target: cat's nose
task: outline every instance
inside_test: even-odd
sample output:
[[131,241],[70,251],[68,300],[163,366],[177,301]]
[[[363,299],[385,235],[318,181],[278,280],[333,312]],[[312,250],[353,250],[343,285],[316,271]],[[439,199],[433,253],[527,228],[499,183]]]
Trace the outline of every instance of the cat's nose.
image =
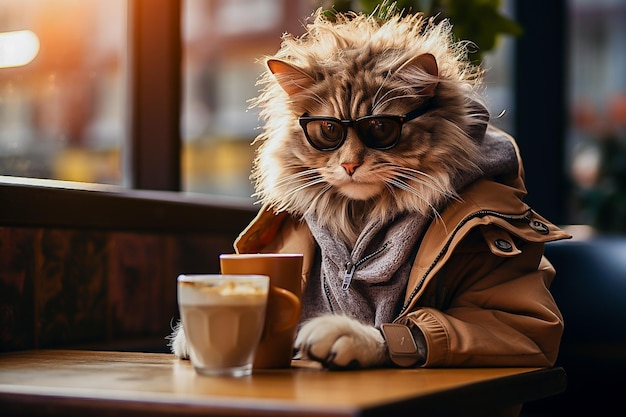
[[359,163],[342,163],[341,165],[349,176],[352,176],[356,170],[360,165]]

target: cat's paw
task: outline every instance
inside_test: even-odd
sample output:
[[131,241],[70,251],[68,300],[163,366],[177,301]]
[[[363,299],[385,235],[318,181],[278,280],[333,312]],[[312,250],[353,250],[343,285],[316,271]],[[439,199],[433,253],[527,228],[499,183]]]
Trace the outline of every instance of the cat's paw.
[[174,328],[172,334],[167,338],[170,340],[169,345],[171,350],[174,355],[180,359],[189,359],[189,353],[187,341],[183,327],[182,322],[179,322]]
[[308,320],[301,328],[296,339],[295,346],[301,358],[318,361],[326,367],[342,369],[375,367],[384,364],[386,360],[386,344],[380,331],[373,327],[365,325],[349,317],[337,315],[325,315]]

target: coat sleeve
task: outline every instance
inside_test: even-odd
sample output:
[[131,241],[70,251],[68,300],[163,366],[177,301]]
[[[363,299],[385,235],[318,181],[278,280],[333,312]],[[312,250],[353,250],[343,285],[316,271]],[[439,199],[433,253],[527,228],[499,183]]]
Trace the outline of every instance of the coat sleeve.
[[555,275],[555,270],[543,255],[543,243],[517,241],[512,255],[504,256],[490,249],[486,241],[475,235],[465,240],[429,285],[430,291],[423,298],[428,301],[416,306],[402,321],[422,331],[427,347],[427,357],[423,366],[431,367],[540,366],[552,366],[556,360],[563,329],[563,319],[549,290],[550,285]]

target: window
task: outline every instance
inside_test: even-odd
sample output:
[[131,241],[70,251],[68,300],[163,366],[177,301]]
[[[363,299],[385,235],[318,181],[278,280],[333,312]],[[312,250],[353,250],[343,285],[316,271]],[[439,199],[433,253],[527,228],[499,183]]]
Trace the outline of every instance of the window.
[[301,33],[303,29],[299,22],[311,14],[314,8],[309,1],[257,0],[185,0],[183,8],[183,24],[182,28],[184,44],[183,77],[182,138],[183,142],[182,167],[182,188],[187,191],[250,198],[253,192],[249,177],[254,156],[254,147],[250,144],[258,133],[259,122],[257,109],[249,109],[248,101],[258,94],[256,82],[263,69],[257,60],[278,50],[283,32]]
[[[6,17],[0,22],[0,32],[7,34],[27,30],[40,45],[32,61],[0,71],[0,175],[112,184],[143,188],[181,189],[192,192],[249,197],[253,193],[249,178],[254,152],[251,142],[258,132],[258,111],[248,109],[248,100],[258,95],[255,83],[262,69],[257,59],[278,49],[283,32],[302,33],[301,23],[314,9],[309,1],[257,0],[185,0],[182,4],[182,26],[183,56],[180,129],[182,140],[180,185],[154,186],[136,177],[151,177],[159,173],[141,174],[142,155],[158,152],[153,147],[157,139],[136,139],[160,133],[156,130],[150,133],[129,130],[132,140],[141,143],[127,148],[128,119],[145,110],[127,107],[127,97],[138,92],[134,88],[151,73],[127,77],[127,53],[135,66],[150,65],[135,56],[156,45],[155,36],[162,36],[153,28],[145,35],[133,34],[147,46],[128,48],[128,5],[126,0],[0,0]],[[489,83],[493,108],[496,113],[509,108],[505,74],[500,65],[508,61],[500,54],[489,59],[496,60]],[[144,1],[132,2],[134,14],[144,13],[146,21],[158,26],[153,15],[140,10]],[[139,92],[139,102],[164,101]],[[158,88],[153,85],[141,88],[153,88],[153,95],[163,92],[165,87],[162,83]],[[511,111],[500,122],[506,124]],[[154,118],[145,124],[155,124]]]
[[[248,178],[255,150],[251,144],[259,124],[257,111],[248,109],[248,100],[257,95],[255,82],[262,69],[257,59],[278,49],[282,32],[302,33],[302,22],[316,6],[307,0],[0,0],[0,176],[25,177],[100,183],[137,189],[181,190],[194,193],[222,194],[251,200],[252,187]],[[543,214],[560,223],[596,223],[598,219],[626,219],[626,204],[619,170],[624,141],[626,97],[624,49],[626,40],[626,2],[622,0],[560,0],[543,7],[552,10],[548,19],[523,1],[502,1],[505,10],[514,9],[528,34],[539,33],[546,45],[534,40],[520,53],[521,39],[504,38],[494,54],[487,56],[487,99],[492,115],[505,114],[494,123],[517,136],[526,165],[531,204]],[[618,141],[612,162],[604,165],[602,149],[607,132]],[[564,135],[558,128],[546,133],[546,127],[567,111]],[[569,31],[549,30],[557,17],[562,16]],[[601,225],[604,230],[625,231],[623,224]],[[560,80],[568,80],[565,92],[552,89]],[[566,44],[551,43],[562,32]],[[606,207],[617,216],[607,216],[598,207]],[[567,184],[551,181],[555,176],[567,179]],[[546,51],[538,62],[536,50]],[[606,176],[609,165],[617,168]],[[537,84],[547,77],[549,85]],[[561,102],[551,98],[565,96]]]
[[[0,22],[0,127],[0,175],[117,184],[122,183],[121,154],[125,128],[126,97],[125,78],[126,28],[126,0],[0,0],[1,17]],[[30,60],[15,56],[29,50]]]
[[570,221],[574,223],[590,224],[605,232],[626,232],[626,54],[626,2],[622,0],[571,0],[570,5],[569,105],[570,121],[565,154],[569,177],[574,185],[574,192],[571,198]]

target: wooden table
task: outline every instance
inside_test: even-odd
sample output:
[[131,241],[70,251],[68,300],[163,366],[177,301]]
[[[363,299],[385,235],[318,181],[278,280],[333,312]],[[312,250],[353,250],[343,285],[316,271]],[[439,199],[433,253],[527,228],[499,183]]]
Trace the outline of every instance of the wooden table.
[[255,371],[252,376],[238,378],[198,376],[188,361],[181,361],[168,354],[55,350],[40,350],[0,354],[0,415],[77,415],[89,417],[118,415],[125,416],[203,415],[208,416],[315,416],[385,416],[478,415],[501,408],[557,394],[565,389],[566,378],[563,368],[409,369],[386,369],[351,371],[326,371],[311,363],[295,361],[292,369]]

